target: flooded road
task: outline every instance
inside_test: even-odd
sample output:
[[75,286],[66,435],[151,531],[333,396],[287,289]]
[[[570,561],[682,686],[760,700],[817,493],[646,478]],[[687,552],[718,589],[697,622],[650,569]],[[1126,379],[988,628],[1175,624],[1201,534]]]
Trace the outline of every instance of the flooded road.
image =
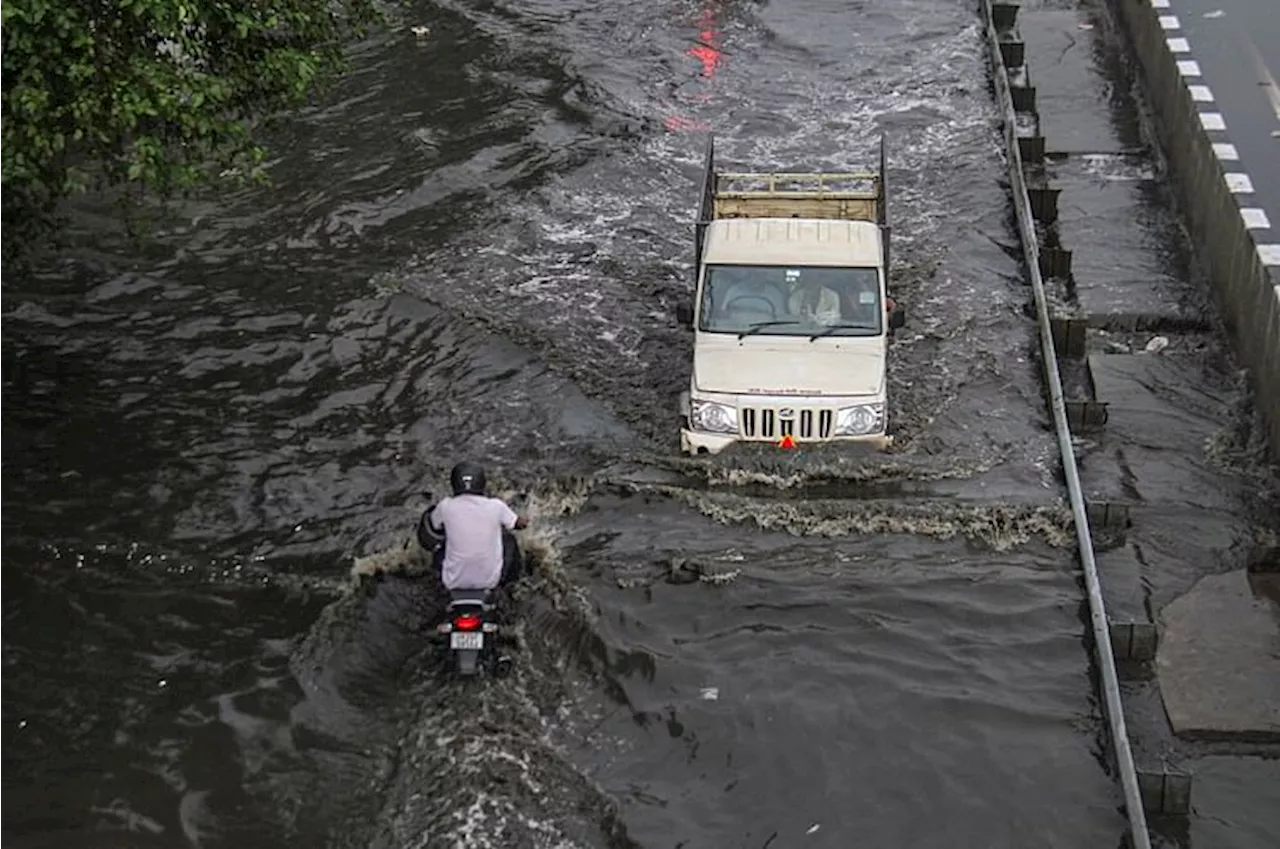
[[[360,48],[351,77],[277,140],[276,189],[191,203],[143,256],[110,233],[107,210],[82,210],[79,247],[37,277],[7,282],[4,343],[5,843],[17,847],[529,847],[1114,845],[1123,827],[1118,790],[1101,764],[1102,724],[1090,677],[1081,591],[1038,376],[976,13],[963,1],[659,4],[415,3],[406,20],[432,27],[424,42],[401,30]],[[693,211],[706,127],[724,163],[822,170],[866,165],[886,132],[896,261],[892,292],[909,316],[891,351],[896,453],[876,458],[761,452],[694,461],[678,457],[676,397],[687,381],[691,340],[674,322],[674,303],[689,292]],[[409,525],[461,456],[483,459],[502,492],[527,494],[542,573],[524,592],[518,674],[468,690],[444,677],[418,629],[440,605],[425,581],[396,576],[355,581],[350,570],[400,562]]]

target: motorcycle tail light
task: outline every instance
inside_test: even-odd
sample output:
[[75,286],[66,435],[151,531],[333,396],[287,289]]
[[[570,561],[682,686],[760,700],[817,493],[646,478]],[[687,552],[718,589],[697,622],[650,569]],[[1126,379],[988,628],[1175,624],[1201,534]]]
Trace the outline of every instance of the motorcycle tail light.
[[454,627],[460,631],[471,631],[480,630],[482,623],[481,617],[469,614],[463,614],[454,618],[453,623]]

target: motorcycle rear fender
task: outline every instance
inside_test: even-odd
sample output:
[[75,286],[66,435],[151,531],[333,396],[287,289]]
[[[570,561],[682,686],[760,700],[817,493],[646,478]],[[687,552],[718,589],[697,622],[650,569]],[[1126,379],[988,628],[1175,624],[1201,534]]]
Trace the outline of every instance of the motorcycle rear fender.
[[466,676],[474,676],[478,674],[479,651],[471,650],[460,650],[455,652],[456,658],[456,669],[459,675]]

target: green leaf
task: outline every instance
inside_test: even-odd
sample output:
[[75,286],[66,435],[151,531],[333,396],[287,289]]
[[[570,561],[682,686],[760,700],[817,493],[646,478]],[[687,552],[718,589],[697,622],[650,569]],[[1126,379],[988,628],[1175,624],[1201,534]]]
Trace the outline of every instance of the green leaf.
[[[252,131],[281,108],[302,103],[342,69],[340,44],[383,17],[373,0],[256,0],[251,4],[218,0],[116,0],[98,4],[71,0],[6,0],[0,7],[5,55],[0,130],[3,137],[3,201],[13,212],[5,220],[48,213],[48,203],[87,186],[90,174],[112,181],[127,181],[160,195],[189,187],[243,164],[255,180],[265,155]],[[73,171],[70,162],[84,163],[89,173]]]

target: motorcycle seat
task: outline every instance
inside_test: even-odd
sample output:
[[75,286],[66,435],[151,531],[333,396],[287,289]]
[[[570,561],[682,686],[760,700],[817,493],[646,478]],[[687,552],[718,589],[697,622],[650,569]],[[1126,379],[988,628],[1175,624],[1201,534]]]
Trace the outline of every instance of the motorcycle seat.
[[488,606],[492,591],[485,589],[455,589],[450,591],[450,606],[465,604],[471,605],[478,604]]

